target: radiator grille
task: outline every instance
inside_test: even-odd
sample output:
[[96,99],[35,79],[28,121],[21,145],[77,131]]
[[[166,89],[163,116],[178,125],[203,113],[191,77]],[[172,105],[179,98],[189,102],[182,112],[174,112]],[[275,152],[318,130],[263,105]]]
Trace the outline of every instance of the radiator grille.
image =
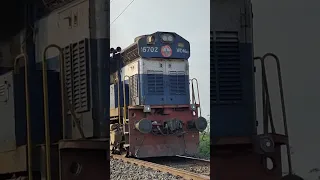
[[65,78],[67,91],[67,95],[70,103],[74,103],[73,102],[72,93],[73,95],[72,88],[72,62],[71,53],[71,49],[70,45],[64,48],[65,67]]
[[184,71],[169,71],[169,90],[171,95],[185,95],[186,93],[186,76]]
[[134,75],[129,78],[129,88],[130,98],[129,98],[131,106],[132,105],[137,105],[139,104],[138,100],[139,94],[139,87],[138,89],[139,80],[138,75]]
[[88,72],[88,44],[87,40],[83,40],[76,43],[71,44],[64,48],[65,62],[65,66],[66,84],[69,101],[73,104],[76,112],[83,112],[89,110],[89,88],[88,83],[89,85]]
[[5,96],[6,95],[7,85],[5,84],[1,84],[0,87],[0,96]]
[[138,45],[136,44],[132,46],[122,52],[121,55],[125,64],[129,63],[134,60],[140,57],[138,51]]
[[213,47],[213,62],[212,60],[214,71],[214,76],[212,80],[216,87],[215,87],[217,94],[216,99],[216,103],[224,103],[228,104],[235,103],[239,103],[242,99],[241,73],[240,54],[238,34],[237,32],[215,32],[214,42]]
[[164,82],[163,71],[148,71],[147,78],[147,91],[149,95],[160,95],[164,94]]

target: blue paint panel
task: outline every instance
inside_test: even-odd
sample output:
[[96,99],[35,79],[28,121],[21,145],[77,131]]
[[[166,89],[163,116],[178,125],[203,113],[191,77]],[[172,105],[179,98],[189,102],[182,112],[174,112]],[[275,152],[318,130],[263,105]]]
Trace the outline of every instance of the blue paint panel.
[[[253,61],[252,44],[241,44],[241,42],[239,46],[240,56],[240,68],[241,73],[240,75],[242,98],[241,102],[225,104],[221,103],[213,103],[211,106],[211,124],[210,122],[212,137],[232,136],[250,136],[256,134],[255,103],[254,84]],[[217,93],[217,97],[219,98],[220,92],[218,88]],[[217,72],[217,76],[219,79],[219,72]]]
[[[34,77],[31,82],[34,86],[34,90],[30,92],[30,106],[32,129],[32,142],[35,144],[43,144],[45,140],[44,133],[45,135],[44,128],[43,100],[42,81],[42,71],[34,71]],[[62,133],[61,108],[60,86],[59,73],[55,72],[48,72],[48,86],[49,114],[50,134],[51,142],[56,142],[62,138]],[[26,134],[26,116],[25,99],[24,72],[24,68],[21,68],[19,74],[15,75],[14,86],[14,94],[15,102],[14,106],[15,110],[15,116],[16,124],[15,128],[16,144],[18,146],[24,145],[27,143]]]
[[156,74],[144,74],[140,76],[140,82],[139,86],[141,91],[140,92],[140,100],[141,104],[150,105],[171,105],[186,104],[190,104],[189,85],[189,81],[188,76],[183,75],[181,76],[166,75],[160,74],[162,75]]
[[[190,104],[189,80],[189,76],[184,75],[180,76],[173,76],[154,74],[144,74],[139,76],[138,80],[139,84],[138,86],[139,92],[139,105],[173,105]],[[118,94],[117,85],[109,85],[115,89],[111,93],[110,103],[110,107],[114,108],[118,106],[117,98]],[[126,80],[126,101],[128,105],[129,99],[129,89],[128,80]],[[121,106],[123,106],[123,91],[121,86],[120,98],[121,100]]]
[[[109,86],[113,87],[113,92],[110,92],[110,96],[112,93],[113,97],[110,97],[110,108],[117,108],[118,106],[118,88],[117,84],[113,84]],[[123,85],[121,82],[120,89],[120,106],[123,107],[124,105],[124,100],[123,95],[124,97],[123,90]],[[127,106],[129,103],[129,85],[127,84],[125,84],[126,101]],[[110,89],[111,91],[111,88]]]
[[[155,37],[155,43],[153,44],[147,44],[147,39],[149,35],[147,35],[138,40],[138,49],[139,55],[143,58],[167,58],[184,59],[188,59],[190,56],[190,46],[189,42],[177,34],[169,32],[174,35],[174,42],[172,43],[165,43],[161,41],[161,35],[164,33],[168,33],[166,32],[157,32],[152,34],[151,35]],[[171,49],[173,54],[169,57],[164,57],[161,53],[161,48],[166,45],[168,45]],[[146,49],[146,52],[143,51],[143,49]],[[143,48],[145,47],[150,47],[148,48]]]
[[[59,72],[60,67],[59,56],[53,56],[55,57],[50,57],[46,59],[47,65],[47,69],[50,70],[56,71]],[[36,64],[36,69],[38,70],[42,70],[42,61],[39,62],[39,60]]]

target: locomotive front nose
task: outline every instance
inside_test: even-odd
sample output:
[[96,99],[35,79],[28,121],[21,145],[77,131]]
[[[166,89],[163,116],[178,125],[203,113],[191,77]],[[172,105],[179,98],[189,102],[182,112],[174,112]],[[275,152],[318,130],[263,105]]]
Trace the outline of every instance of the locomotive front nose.
[[135,128],[142,133],[146,134],[151,132],[152,130],[152,122],[150,120],[146,119],[142,119],[135,124]]

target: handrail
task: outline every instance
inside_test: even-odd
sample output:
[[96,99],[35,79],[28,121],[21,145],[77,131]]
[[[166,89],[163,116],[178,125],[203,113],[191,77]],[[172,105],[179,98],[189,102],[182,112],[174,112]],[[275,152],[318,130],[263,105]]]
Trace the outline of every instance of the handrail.
[[270,117],[270,121],[271,129],[272,133],[276,133],[275,127],[272,114],[271,103],[270,101],[268,88],[266,74],[265,65],[263,60],[262,57],[255,57],[254,60],[260,60],[262,81],[262,96],[263,114],[263,121],[264,127],[263,125],[264,130],[264,134],[268,134],[268,133],[269,124],[268,121]]
[[66,105],[71,114],[72,118],[76,125],[79,131],[82,138],[86,138],[85,137],[83,130],[80,125],[79,120],[73,106],[69,101],[66,92],[65,80],[64,57],[63,51],[61,47],[55,44],[50,44],[44,49],[43,54],[42,66],[43,82],[43,89],[44,107],[45,129],[45,135],[46,157],[46,164],[47,180],[51,180],[51,160],[50,137],[49,114],[48,90],[47,75],[47,67],[46,52],[51,48],[55,48],[59,51],[60,75],[61,95],[62,121],[63,135],[63,139],[65,139],[67,134],[66,123],[67,117],[65,106]]
[[24,83],[25,87],[25,91],[26,109],[26,120],[27,142],[27,148],[28,154],[27,158],[28,166],[28,178],[29,180],[33,180],[33,174],[32,169],[33,171],[32,156],[32,146],[31,127],[30,107],[29,82],[28,81],[28,58],[26,54],[24,53],[23,53],[15,57],[14,64],[14,74],[18,74],[19,72],[19,68],[20,68],[18,63],[20,59],[23,59],[25,64],[25,68],[24,66],[25,71],[24,75],[25,77],[25,81]]
[[199,91],[198,80],[195,78],[193,78],[189,81],[191,81],[192,91],[192,103],[195,104],[196,102],[194,92],[194,81],[196,82],[197,92],[198,99],[199,103],[199,114],[201,117],[201,108],[200,95]]
[[[130,77],[126,75],[123,77],[123,97],[124,101],[123,116],[123,124],[128,124],[126,121],[126,99],[125,86],[125,82],[126,76],[129,80]],[[130,93],[129,96],[130,98]]]
[[[64,62],[62,49],[58,46],[54,44],[52,44],[47,46],[44,50],[43,55],[42,65],[43,85],[43,97],[44,105],[45,135],[45,143],[46,149],[45,153],[46,157],[46,174],[47,180],[51,180],[51,158],[50,135],[49,116],[49,111],[48,92],[47,71],[47,66],[46,53],[49,48],[54,48],[58,49],[59,53],[59,58],[60,62]],[[63,123],[62,121],[63,131],[63,139],[65,136],[65,118],[64,97],[63,95],[64,91],[64,76],[60,79],[62,87],[61,86],[62,109]],[[64,74],[64,69],[60,69],[60,74]]]
[[[117,95],[118,109],[117,108],[118,112],[118,120],[120,125],[121,123],[121,108],[120,93],[120,78],[118,77],[116,78],[117,84],[117,93],[118,91]],[[118,75],[119,77],[119,74]]]
[[262,77],[262,93],[264,104],[263,103],[266,112],[264,112],[264,119],[268,117],[268,113],[271,121],[272,116],[270,99],[268,87],[267,76],[265,65],[265,61],[268,57],[272,57],[276,62],[278,77],[278,85],[279,87],[281,104],[282,112],[285,135],[287,138],[286,148],[287,152],[288,164],[289,170],[289,174],[292,174],[292,170],[291,151],[289,145],[289,136],[287,124],[286,111],[285,106],[284,95],[281,70],[279,58],[274,54],[272,53],[268,53],[261,57],[257,57],[253,59],[258,59],[261,61]]
[[[289,170],[289,174],[292,174],[292,166],[291,155],[291,151],[289,145],[289,136],[287,124],[286,107],[285,109],[284,93],[283,88],[282,77],[281,68],[279,59],[275,54],[271,53],[267,53],[262,57],[263,61],[263,65],[267,57],[271,57],[276,61],[278,76],[278,83],[280,94],[281,103],[282,109],[283,121],[284,125],[285,135],[286,135],[288,139],[287,148],[287,154]],[[267,82],[266,83],[266,87],[268,87]],[[267,89],[266,90],[267,92]]]

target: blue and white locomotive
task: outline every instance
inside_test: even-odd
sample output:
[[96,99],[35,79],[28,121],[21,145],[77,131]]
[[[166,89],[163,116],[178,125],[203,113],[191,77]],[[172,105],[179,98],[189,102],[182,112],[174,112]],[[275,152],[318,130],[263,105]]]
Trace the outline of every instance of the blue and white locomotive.
[[[195,93],[193,87],[190,91],[189,68],[190,46],[189,42],[182,37],[175,33],[167,32],[157,32],[137,37],[132,45],[120,52],[112,50],[111,74],[110,97],[110,115],[111,123],[110,127],[111,137],[111,151],[118,152],[124,149],[130,155],[138,157],[170,156],[188,154],[196,154],[198,150],[199,138],[199,131],[203,131],[206,127],[207,123],[205,119],[198,116],[198,109],[200,105],[195,97]],[[192,92],[191,105],[190,102],[190,92]]]

